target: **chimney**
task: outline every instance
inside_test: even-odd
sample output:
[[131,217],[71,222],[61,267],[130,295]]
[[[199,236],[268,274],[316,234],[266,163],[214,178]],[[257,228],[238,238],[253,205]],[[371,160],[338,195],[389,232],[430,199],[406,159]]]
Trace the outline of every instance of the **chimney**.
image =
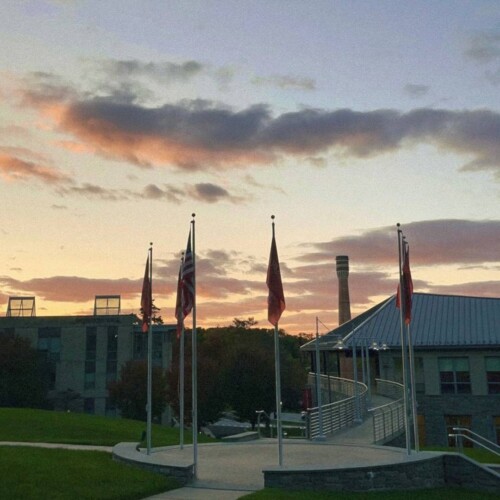
[[336,270],[339,283],[339,303],[338,308],[339,326],[351,319],[350,304],[348,283],[349,267],[349,260],[348,256],[336,256]]

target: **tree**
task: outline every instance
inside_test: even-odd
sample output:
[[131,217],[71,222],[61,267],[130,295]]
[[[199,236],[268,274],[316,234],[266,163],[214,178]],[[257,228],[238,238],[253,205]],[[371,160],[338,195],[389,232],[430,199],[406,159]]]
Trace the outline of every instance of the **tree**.
[[47,406],[48,383],[45,376],[44,363],[37,350],[32,347],[28,339],[15,336],[0,335],[0,407],[16,407],[43,408]]
[[[108,387],[110,400],[120,410],[122,417],[139,420],[146,420],[147,414],[146,406],[147,402],[147,362],[143,360],[130,360],[121,368],[120,380],[110,383]],[[152,417],[158,419],[160,418],[167,405],[167,381],[165,373],[158,367],[153,367],[152,374]]]
[[232,325],[236,328],[248,329],[252,327],[257,325],[259,323],[252,317],[247,318],[249,319],[243,320],[238,318],[234,318],[233,321]]
[[[233,409],[239,417],[254,424],[256,420],[256,410],[264,410],[268,413],[275,410],[274,331],[270,329],[249,328],[247,321],[235,319],[230,326],[198,330],[198,419],[201,425],[215,421],[224,409]],[[299,403],[307,378],[307,372],[301,361],[299,349],[299,339],[280,331],[280,359],[282,375],[282,397],[285,408],[297,411],[300,407]],[[175,412],[179,413],[178,376],[178,349],[175,349],[171,370],[168,375],[168,399]],[[191,413],[191,349],[189,336],[187,336],[185,354],[185,415],[187,421]]]

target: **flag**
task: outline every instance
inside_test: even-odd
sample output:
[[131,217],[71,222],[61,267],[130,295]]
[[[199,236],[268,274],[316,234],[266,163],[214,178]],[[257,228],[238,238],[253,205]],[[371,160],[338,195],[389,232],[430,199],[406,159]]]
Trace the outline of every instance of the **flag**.
[[182,260],[179,269],[178,277],[177,292],[175,311],[175,316],[177,320],[177,338],[179,338],[182,332],[184,317],[182,313],[181,301],[182,289],[182,270],[183,262]]
[[181,300],[180,304],[182,309],[182,313],[183,319],[189,315],[194,305],[195,298],[194,293],[194,281],[195,277],[193,256],[191,246],[191,230],[188,239],[187,246],[182,266],[181,279]]
[[145,271],[141,299],[141,308],[143,317],[142,324],[142,332],[147,333],[152,314],[152,290],[150,278],[150,261],[148,255]]
[[266,282],[269,290],[268,299],[268,319],[271,324],[275,326],[277,325],[282,313],[285,309],[285,302],[279,264],[277,249],[274,235],[273,233],[270,255]]
[[[409,246],[405,241],[404,245],[403,260],[402,272],[403,294],[404,303],[403,306],[403,311],[406,325],[410,324],[411,320],[412,299],[413,291],[413,285],[410,268],[409,250]],[[401,308],[400,286],[398,285],[396,300],[396,307]]]

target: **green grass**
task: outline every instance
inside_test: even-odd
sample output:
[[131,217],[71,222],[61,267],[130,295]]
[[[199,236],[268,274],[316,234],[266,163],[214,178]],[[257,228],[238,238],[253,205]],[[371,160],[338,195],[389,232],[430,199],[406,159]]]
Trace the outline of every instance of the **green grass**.
[[114,499],[127,500],[139,499],[171,489],[179,487],[177,481],[157,474],[138,469],[113,461],[109,453],[88,451],[77,451],[61,449],[50,449],[0,446],[0,469],[2,473],[0,484],[0,498],[13,500],[20,499],[27,500],[49,498],[53,500],[74,498],[81,499]]
[[402,491],[366,492],[360,492],[356,493],[350,492],[302,491],[290,492],[278,489],[267,488],[240,498],[247,500],[498,500],[498,495],[493,493],[487,493],[458,488],[444,488]]
[[[492,464],[500,464],[500,456],[481,448],[470,448],[464,447],[463,449],[465,455],[474,460],[481,463]],[[453,447],[426,447],[421,451],[435,451],[454,452],[458,452],[458,449]]]
[[[0,441],[40,442],[112,446],[120,442],[139,442],[143,432],[146,428],[146,423],[127,419],[104,417],[92,415],[28,409],[6,408],[0,408]],[[159,425],[152,425],[152,447],[174,445],[179,443],[179,430]],[[191,442],[191,432],[186,430],[184,434],[186,443]],[[203,435],[199,435],[199,442],[209,442],[213,440]]]

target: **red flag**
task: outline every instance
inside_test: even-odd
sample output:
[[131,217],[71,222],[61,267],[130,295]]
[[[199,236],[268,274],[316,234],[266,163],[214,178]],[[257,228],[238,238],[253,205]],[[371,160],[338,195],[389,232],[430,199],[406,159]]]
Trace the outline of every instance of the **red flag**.
[[[404,246],[402,276],[404,305],[403,311],[406,325],[410,324],[411,320],[412,299],[413,291],[413,285],[410,268],[409,250],[409,246],[405,241]],[[400,286],[398,285],[396,300],[396,307],[401,308]]]
[[187,317],[193,308],[195,300],[194,291],[194,281],[195,277],[193,256],[191,248],[191,230],[188,239],[186,251],[182,267],[181,280],[181,303],[183,318]]
[[141,308],[143,317],[142,324],[142,332],[147,333],[152,314],[152,290],[150,276],[150,264],[149,257],[148,255],[145,271],[141,299]]
[[266,282],[269,290],[268,299],[268,319],[271,324],[275,326],[277,325],[282,313],[285,309],[285,302],[280,270],[277,249],[274,234],[273,234]]
[[182,310],[182,274],[183,262],[182,260],[179,270],[178,278],[177,293],[175,311],[175,316],[177,320],[177,338],[179,338],[182,332],[184,317]]

